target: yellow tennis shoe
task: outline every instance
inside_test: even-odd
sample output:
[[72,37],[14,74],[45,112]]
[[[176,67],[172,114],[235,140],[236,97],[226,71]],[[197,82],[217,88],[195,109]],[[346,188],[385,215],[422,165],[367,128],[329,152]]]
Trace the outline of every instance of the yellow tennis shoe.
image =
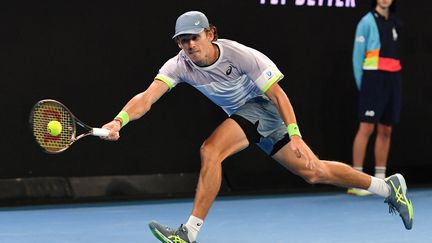
[[393,214],[399,213],[399,214],[402,219],[406,229],[411,230],[413,223],[414,213],[413,206],[411,200],[407,196],[407,188],[406,183],[404,177],[400,174],[395,174],[385,179],[386,183],[389,185],[391,192],[390,196],[386,198],[384,202],[389,204],[389,212]]
[[154,236],[162,242],[167,243],[197,243],[196,241],[190,242],[188,236],[188,229],[183,224],[177,229],[172,229],[168,227],[162,225],[157,222],[153,221],[149,223],[149,227],[152,232]]

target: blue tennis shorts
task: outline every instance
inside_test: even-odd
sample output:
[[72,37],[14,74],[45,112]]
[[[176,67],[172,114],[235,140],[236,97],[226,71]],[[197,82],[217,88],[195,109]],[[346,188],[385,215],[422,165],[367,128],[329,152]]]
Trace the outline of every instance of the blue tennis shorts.
[[398,123],[400,119],[401,99],[401,90],[402,80],[400,72],[370,71],[364,71],[362,81],[359,97],[359,120],[363,122],[378,123],[386,124],[390,125]]
[[233,114],[230,117],[238,123],[245,133],[250,143],[255,143],[267,154],[271,156],[277,152],[290,141],[287,133],[287,129],[274,103],[265,96],[259,96],[248,101],[243,105]]

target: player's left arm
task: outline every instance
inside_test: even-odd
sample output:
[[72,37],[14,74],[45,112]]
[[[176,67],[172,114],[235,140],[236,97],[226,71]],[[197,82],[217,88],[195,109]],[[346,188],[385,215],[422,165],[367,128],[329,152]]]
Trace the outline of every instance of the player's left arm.
[[[276,81],[265,93],[275,104],[282,118],[286,125],[293,124],[297,125],[295,113],[290,101],[286,94]],[[290,144],[290,148],[295,152],[296,156],[300,158],[300,157],[304,156],[307,161],[307,168],[313,168],[314,164],[312,160],[314,157],[312,153],[306,144],[305,144],[300,135],[294,135],[290,137],[291,140]]]
[[[278,109],[282,118],[286,125],[294,123],[295,124],[297,123],[296,118],[293,107],[292,106],[286,94],[283,90],[278,83],[274,83],[266,92],[265,94],[274,102]],[[299,137],[301,136],[296,136]]]

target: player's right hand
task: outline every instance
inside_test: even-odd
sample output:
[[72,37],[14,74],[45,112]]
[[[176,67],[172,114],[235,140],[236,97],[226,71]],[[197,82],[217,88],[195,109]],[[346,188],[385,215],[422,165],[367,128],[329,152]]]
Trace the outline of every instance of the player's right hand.
[[120,137],[119,132],[121,128],[119,121],[115,120],[112,121],[102,126],[102,128],[108,129],[110,131],[109,135],[105,137],[101,137],[101,138],[106,140],[115,141],[119,139]]
[[291,139],[290,146],[291,150],[293,150],[297,158],[304,158],[306,162],[306,168],[310,169],[314,169],[316,167],[315,160],[316,157],[310,149],[302,139],[298,136],[293,136]]

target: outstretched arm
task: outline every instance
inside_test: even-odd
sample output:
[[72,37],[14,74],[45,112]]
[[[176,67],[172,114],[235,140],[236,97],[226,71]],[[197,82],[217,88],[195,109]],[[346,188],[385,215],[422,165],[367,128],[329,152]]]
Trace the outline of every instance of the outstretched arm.
[[[167,91],[169,87],[163,82],[158,80],[154,80],[146,90],[136,95],[123,107],[122,112],[128,115],[127,116],[129,121],[135,120],[141,117],[145,114],[150,110],[152,105]],[[108,123],[102,127],[110,130],[109,136],[104,138],[106,139],[115,141],[120,137],[118,133],[123,125],[124,126],[127,121],[125,121],[120,117],[116,117],[115,119]]]
[[[265,93],[275,104],[284,122],[288,126],[293,126],[297,127],[297,123],[294,110],[286,94],[283,90],[278,83],[274,83]],[[296,135],[289,134],[291,140],[290,144],[290,148],[294,151],[297,157],[304,157],[307,162],[306,166],[309,168],[314,168],[314,163],[312,160],[313,156],[312,152],[304,142],[301,137],[300,132],[294,134]]]

